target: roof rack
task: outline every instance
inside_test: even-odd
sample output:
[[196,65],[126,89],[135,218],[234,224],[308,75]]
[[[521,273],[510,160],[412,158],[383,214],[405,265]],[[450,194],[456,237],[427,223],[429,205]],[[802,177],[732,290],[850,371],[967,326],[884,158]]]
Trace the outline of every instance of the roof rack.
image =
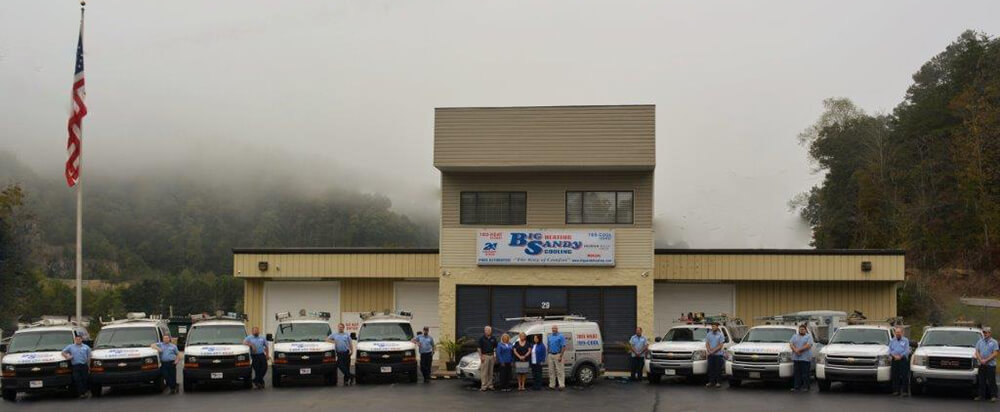
[[900,326],[909,326],[904,323],[902,316],[896,316],[883,319],[848,319],[848,325],[877,325]]
[[108,322],[99,317],[99,321],[102,326],[104,325],[121,324],[136,322],[162,321],[162,315],[153,315],[147,316],[147,314],[143,312],[128,312],[125,319],[115,319],[113,316]]
[[[294,319],[316,319],[328,321],[331,317],[331,312],[313,311],[309,311],[302,309],[298,312],[298,316]],[[293,318],[292,312],[283,312],[275,313],[275,320],[280,321]]]
[[371,319],[403,319],[408,320],[412,319],[412,313],[407,311],[398,311],[392,312],[387,309],[381,312],[372,311],[365,313],[360,313],[360,317],[363,321]]
[[505,321],[520,321],[524,322],[537,321],[554,320],[577,321],[585,321],[588,319],[586,317],[578,315],[549,315],[547,316],[519,317],[505,318]]
[[728,313],[709,314],[707,315],[703,312],[688,312],[685,314],[682,313],[682,317],[676,320],[689,324],[703,324],[707,325],[712,323],[717,322],[721,325],[742,325],[744,324],[741,318],[731,317]]
[[770,321],[779,324],[799,324],[802,322],[816,322],[819,320],[816,316],[792,314],[787,315],[782,315],[768,316],[756,317],[755,320],[764,321],[771,325]]
[[74,321],[71,321],[63,319],[43,319],[29,324],[28,323],[27,328],[39,327],[54,326],[64,326],[68,325],[72,326],[76,326],[78,324]]
[[227,320],[246,321],[248,316],[244,313],[216,311],[214,315],[209,315],[208,313],[204,313],[195,315],[189,315],[192,323],[194,323],[211,320]]

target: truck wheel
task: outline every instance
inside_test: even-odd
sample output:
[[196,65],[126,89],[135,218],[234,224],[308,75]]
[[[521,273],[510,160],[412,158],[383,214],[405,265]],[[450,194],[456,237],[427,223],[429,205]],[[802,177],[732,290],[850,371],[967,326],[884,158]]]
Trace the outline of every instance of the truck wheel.
[[362,384],[366,383],[366,375],[362,373],[358,372],[356,372],[355,377],[355,382],[358,384]]
[[273,373],[272,376],[271,381],[272,379],[272,385],[274,388],[278,388],[282,386],[281,378],[281,374]]
[[576,371],[574,375],[574,379],[578,385],[585,386],[590,386],[596,381],[597,377],[597,373],[595,368],[591,365],[581,365]]
[[921,395],[924,393],[925,389],[924,385],[918,384],[914,382],[911,381],[910,389],[911,395]]
[[728,381],[730,387],[734,388],[738,388],[742,386],[742,382],[740,379],[736,379],[730,378]]
[[663,375],[662,374],[650,373],[648,376],[648,380],[650,384],[656,384],[660,383]]
[[195,383],[193,380],[189,380],[185,379],[183,382],[183,391],[186,392],[193,392]]
[[90,388],[90,392],[92,397],[97,398],[101,397],[103,394],[103,387],[100,385],[92,385]]
[[820,392],[826,392],[830,391],[831,386],[831,382],[829,380],[821,379],[817,381],[818,387]]
[[14,390],[2,390],[2,396],[3,400],[11,402],[15,402],[17,397],[17,392]]

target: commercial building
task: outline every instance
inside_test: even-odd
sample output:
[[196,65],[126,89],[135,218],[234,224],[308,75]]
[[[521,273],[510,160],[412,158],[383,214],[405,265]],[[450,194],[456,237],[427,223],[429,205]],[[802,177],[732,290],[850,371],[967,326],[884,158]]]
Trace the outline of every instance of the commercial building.
[[809,309],[858,310],[875,319],[896,315],[896,289],[904,274],[903,252],[891,250],[690,250],[655,249],[652,220],[655,160],[655,106],[647,105],[484,108],[442,108],[435,111],[434,165],[441,173],[440,249],[289,248],[267,249],[234,249],[234,275],[245,280],[245,306],[251,324],[273,329],[273,313],[305,307],[339,314],[333,320],[357,321],[357,312],[398,308],[413,311],[415,325],[430,325],[435,337],[476,336],[487,323],[503,330],[514,323],[505,318],[570,313],[585,316],[601,324],[609,369],[623,368],[626,355],[621,345],[638,326],[659,335],[683,312],[730,313],[752,324],[756,317]]

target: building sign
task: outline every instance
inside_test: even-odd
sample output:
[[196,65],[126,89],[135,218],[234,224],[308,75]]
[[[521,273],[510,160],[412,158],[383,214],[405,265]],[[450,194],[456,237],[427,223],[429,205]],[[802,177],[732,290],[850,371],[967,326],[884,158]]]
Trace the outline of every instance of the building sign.
[[479,231],[477,244],[478,254],[477,265],[525,265],[548,266],[614,266],[614,230],[547,230],[541,229],[527,230],[484,229]]

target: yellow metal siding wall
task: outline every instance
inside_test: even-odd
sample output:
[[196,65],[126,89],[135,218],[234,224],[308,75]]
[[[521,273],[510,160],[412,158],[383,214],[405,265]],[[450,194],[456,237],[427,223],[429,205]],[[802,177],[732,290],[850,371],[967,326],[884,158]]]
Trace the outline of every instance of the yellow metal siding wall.
[[[617,268],[637,268],[652,271],[653,263],[653,236],[652,229],[615,228],[615,256]],[[442,253],[441,258],[441,268],[464,267],[477,267],[477,228],[452,228],[450,229],[442,229],[440,240]],[[571,271],[577,270],[581,268],[562,268],[563,271]]]
[[[704,255],[698,254],[684,255],[667,254],[655,256],[655,277],[659,280],[780,280],[794,281],[817,280],[898,281],[904,280],[904,257],[900,255],[724,255]],[[862,261],[872,261],[872,270],[866,273],[861,270]]]
[[356,312],[379,311],[386,309],[394,310],[394,288],[392,279],[340,279],[341,291],[341,312]]
[[264,283],[263,279],[244,279],[244,313],[246,313],[248,318],[248,326],[252,326],[263,327],[263,306],[264,302],[263,295]]
[[870,319],[883,319],[896,315],[896,282],[765,282],[736,282],[736,314],[746,322],[757,325],[756,317],[767,316],[806,310],[836,310],[848,312],[858,310],[862,312]]
[[[234,274],[238,277],[299,278],[328,277],[391,278],[436,278],[438,270],[438,254],[386,254],[370,253],[348,254],[319,254],[234,254]],[[268,272],[260,272],[257,265],[261,260],[269,263]]]
[[621,106],[510,107],[506,108],[439,108],[435,110],[434,166],[442,170],[464,168],[483,170],[492,167],[535,166],[550,166],[581,169],[588,167],[624,167],[650,169],[655,165],[655,106],[651,105]]
[[[567,227],[571,228],[594,227],[629,227],[648,228],[652,227],[653,204],[653,172],[594,172],[561,171],[557,172],[515,173],[442,173],[442,205],[441,224],[443,228],[469,227],[460,224],[460,195],[462,191],[525,191],[527,196],[527,207],[526,226],[544,228]],[[626,225],[566,225],[565,220],[565,192],[578,190],[589,191],[634,191],[634,223]]]

